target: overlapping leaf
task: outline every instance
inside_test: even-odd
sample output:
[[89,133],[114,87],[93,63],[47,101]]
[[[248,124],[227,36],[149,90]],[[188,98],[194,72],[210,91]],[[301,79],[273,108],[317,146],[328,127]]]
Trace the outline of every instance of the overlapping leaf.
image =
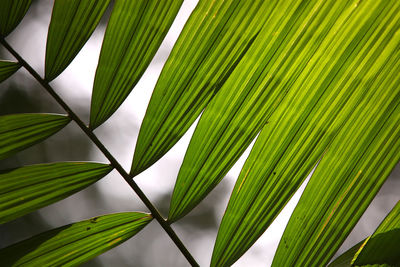
[[2,0],[0,7],[0,34],[4,37],[11,33],[17,25],[18,25],[25,15],[31,4],[32,0],[17,0],[19,1],[11,0]]
[[127,240],[137,233],[151,221],[152,217],[148,214],[133,212],[122,213],[99,216],[88,220],[75,223],[54,229],[0,250],[0,262],[5,266],[77,266]]
[[69,123],[71,119],[65,115],[49,114],[15,114],[11,115],[0,116],[0,159],[3,159],[13,154],[39,142],[45,139],[60,130]]
[[372,236],[367,239],[363,245],[361,250],[357,254],[354,261],[352,263],[356,265],[385,264],[393,266],[399,266],[400,264],[400,200],[377,229]]
[[[388,46],[397,52],[393,55],[394,64],[390,73],[381,82],[381,86],[386,89],[373,91],[364,97],[363,101],[353,113],[330,146],[310,180],[288,224],[281,240],[272,265],[277,266],[299,265],[303,266],[314,265],[320,266],[327,264],[368,206],[400,158],[400,102],[400,78],[398,74],[400,70],[400,41],[399,26],[396,26],[397,31],[392,37]],[[398,11],[399,5],[397,1],[390,1],[395,3],[395,7],[391,7],[396,14],[397,19],[393,19],[393,23],[399,25]],[[381,3],[388,4],[387,0]],[[373,4],[379,4],[375,0]]]
[[91,106],[90,127],[95,128],[100,125],[110,117],[117,109],[125,99],[141,77],[159,47],[176,15],[183,1],[184,0],[166,0],[162,1],[150,0],[136,0],[134,1],[116,1],[105,35],[95,78]]
[[[342,126],[368,92],[383,91],[388,89],[381,84],[391,72],[399,59],[396,47],[398,43],[390,41],[398,29],[399,23],[394,23],[398,18],[399,7],[386,3],[355,6],[356,2],[325,1],[327,13],[321,12],[321,27],[330,27],[330,31],[302,74],[292,86],[297,89],[289,92],[285,100],[270,119],[268,124],[261,132],[247,160],[237,181],[219,230],[212,261],[212,266],[228,266],[238,259],[257,239],[266,229],[298,188]],[[307,74],[307,68],[313,69],[305,81],[303,74]],[[313,37],[320,38],[320,34]],[[315,41],[311,37],[310,42]]]
[[16,62],[4,61],[1,60],[0,63],[0,82],[4,81],[5,80],[13,74],[20,68],[20,64]]
[[[352,259],[353,261],[354,256],[360,248],[365,241],[366,240],[362,240],[362,241],[358,243],[341,255],[334,261],[327,266],[332,267],[350,267],[351,265]],[[368,266],[371,267],[373,266]]]
[[45,79],[52,80],[58,76],[71,62],[89,38],[99,22],[110,1],[111,0],[99,0],[95,1],[89,0],[66,0],[62,1],[54,1],[53,13],[51,18],[47,40],[45,67]]
[[252,1],[243,0],[237,1],[232,0],[224,1],[201,0],[186,24],[169,57],[163,69],[155,88],[141,127],[135,151],[131,173],[136,175],[151,165],[164,155],[183,135],[198,116],[207,104],[218,91],[249,49],[277,2],[260,0]]
[[9,170],[0,171],[0,223],[3,223],[50,204],[67,197],[76,192],[83,189],[102,178],[112,170],[111,166],[105,164],[95,163],[73,162],[64,162],[60,163],[32,165]]
[[[169,219],[175,221],[191,210],[222,178],[266,123],[271,115],[291,90],[299,90],[293,85],[308,82],[308,75],[312,80],[317,77],[309,75],[313,70],[308,64],[315,66],[315,62],[309,62],[315,53],[324,53],[318,49],[328,32],[334,20],[321,20],[331,6],[324,1],[302,1],[278,1],[267,22],[255,40],[252,46],[217,95],[204,112],[192,138],[177,180],[172,198]],[[344,56],[338,58],[331,63],[332,73],[343,64]],[[324,77],[320,77],[322,81],[329,83]],[[330,40],[335,41],[331,35]]]
[[396,266],[400,265],[400,246],[399,248],[400,240],[400,200],[376,230],[373,235],[357,244],[337,258],[337,259],[330,264],[329,267],[349,266],[353,265],[357,266],[366,265],[370,266],[373,265],[383,265]]

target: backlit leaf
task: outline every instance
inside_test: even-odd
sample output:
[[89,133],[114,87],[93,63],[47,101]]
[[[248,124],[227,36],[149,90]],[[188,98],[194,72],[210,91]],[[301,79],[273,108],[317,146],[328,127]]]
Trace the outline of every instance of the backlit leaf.
[[43,140],[57,132],[69,123],[71,119],[67,116],[63,115],[49,114],[15,114],[9,115],[0,116],[0,159],[6,158],[17,152],[22,150]]
[[148,214],[133,212],[126,212],[101,216],[68,225],[48,231],[0,250],[0,262],[5,266],[77,266],[102,253],[116,246],[132,237],[150,222],[153,218]]
[[63,163],[41,164],[0,171],[0,223],[6,222],[67,197],[78,191],[83,189],[97,181],[109,173],[113,169],[109,165],[97,163],[71,162],[61,162]]
[[[385,80],[388,75],[393,75],[393,68],[397,67],[400,56],[398,50],[399,40],[393,40],[399,25],[399,6],[388,5],[383,11],[377,6],[362,5],[357,7],[357,12],[353,12],[355,2],[325,1],[330,12],[322,16],[336,21],[330,31],[341,37],[337,42],[333,41],[327,36],[318,50],[326,50],[324,54],[316,53],[307,66],[314,69],[305,83],[301,78],[293,85],[300,90],[290,91],[285,99],[270,119],[268,124],[261,132],[239,176],[220,227],[213,254],[212,266],[226,266],[232,264],[247,250],[268,227],[304,180],[345,122],[364,98],[378,91],[382,92],[387,90]],[[353,22],[343,24],[343,20]],[[336,65],[332,63],[340,59]]]
[[183,135],[209,102],[245,55],[268,18],[277,1],[258,0],[254,1],[240,0],[217,1],[207,0],[201,0],[187,22],[168,59],[163,69],[155,88],[141,127],[135,151],[131,173],[137,175],[155,162],[165,154]]
[[17,71],[20,67],[19,63],[15,62],[5,61],[0,61],[0,82],[4,81],[5,80]]
[[155,54],[169,29],[183,1],[184,0],[165,0],[161,1],[151,0],[136,0],[134,1],[116,1],[106,31],[101,51],[95,78],[93,92],[91,107],[90,124],[90,128],[96,128],[109,118],[117,109],[122,103],[139,80]]
[[18,25],[25,15],[31,4],[32,0],[1,0],[0,9],[0,34],[4,37],[11,33],[17,25]]
[[[398,25],[390,43],[395,44],[396,53],[393,59],[396,63],[389,74],[381,81],[383,90],[377,90],[365,96],[362,102],[351,115],[332,143],[313,174],[285,230],[274,259],[272,266],[287,266],[298,265],[305,266],[314,265],[321,266],[327,264],[359,219],[374,197],[400,158],[400,99],[400,63],[398,59],[400,55],[400,40],[399,27]],[[397,17],[399,3],[395,1],[390,1],[396,4],[396,8],[390,7]],[[396,19],[392,22],[399,25],[400,19]],[[387,0],[381,2],[387,5]],[[372,3],[377,4],[378,0]]]
[[110,1],[111,0],[99,0],[95,1],[89,0],[56,0],[54,4],[47,40],[45,67],[45,79],[52,80],[58,76],[72,61],[89,38],[99,22]]
[[[278,2],[253,44],[216,96],[203,113],[190,143],[176,182],[170,208],[169,220],[174,221],[183,216],[201,201],[219,182],[270,118],[278,106],[288,95],[292,96],[303,84],[326,87],[338,73],[344,64],[350,64],[347,58],[353,49],[357,47],[357,41],[373,22],[373,19],[364,18],[367,22],[355,26],[357,20],[346,21],[348,16],[358,9],[358,1],[351,1],[346,11],[347,16],[341,16],[337,24],[333,25],[336,20],[332,16],[339,16],[337,12],[325,18],[325,14],[332,8],[332,2],[318,0],[312,1],[282,1]],[[343,35],[336,34],[343,26],[354,27],[355,33],[350,31]],[[334,9],[339,11],[343,5],[347,5],[348,1],[336,3],[340,6]],[[321,46],[323,42],[336,46]],[[337,46],[338,42],[343,46]]]

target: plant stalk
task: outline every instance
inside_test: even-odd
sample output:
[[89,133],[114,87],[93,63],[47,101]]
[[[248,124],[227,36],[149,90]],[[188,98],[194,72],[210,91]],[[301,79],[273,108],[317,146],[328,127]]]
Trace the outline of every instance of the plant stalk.
[[48,81],[44,80],[8,43],[3,36],[0,36],[0,42],[18,61],[46,90],[58,103],[67,113],[69,116],[84,132],[100,150],[110,162],[111,165],[115,168],[143,202],[150,211],[152,215],[159,223],[192,266],[200,266],[198,264],[179,238],[166,220],[162,216],[155,206],[151,202],[129,174],[125,170],[107,149],[97,137],[78,116],[64,101],[54,90],[50,85]]

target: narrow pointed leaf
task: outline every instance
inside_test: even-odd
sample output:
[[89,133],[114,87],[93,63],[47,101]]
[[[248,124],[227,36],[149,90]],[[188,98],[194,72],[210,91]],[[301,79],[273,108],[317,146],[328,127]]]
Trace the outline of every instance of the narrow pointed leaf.
[[253,1],[242,0],[236,1],[232,0],[224,1],[201,0],[191,15],[173,49],[163,69],[155,88],[141,127],[135,151],[131,173],[136,175],[146,169],[160,158],[179,140],[221,87],[251,46],[256,37],[268,18],[276,2],[259,0]]
[[57,77],[72,61],[89,38],[95,29],[108,5],[111,0],[99,0],[95,1],[89,0],[55,0],[47,39],[45,67],[45,78],[50,81]]
[[13,74],[20,68],[20,64],[17,62],[4,61],[0,61],[0,82],[1,82],[5,80]]
[[[190,143],[177,179],[172,198],[169,218],[172,222],[183,216],[202,200],[219,182],[266,123],[285,97],[290,96],[304,83],[310,83],[316,86],[327,86],[343,65],[347,63],[348,55],[357,44],[351,37],[346,43],[343,36],[339,36],[334,33],[329,34],[333,21],[329,16],[324,20],[324,15],[331,6],[327,1],[282,1],[278,2],[253,44],[216,96],[204,112],[197,127]],[[333,44],[340,42],[345,45],[340,49],[330,47],[320,48],[322,41],[326,41],[325,37]],[[328,58],[320,59],[326,52],[332,54],[331,48],[340,55],[330,62]],[[334,30],[338,31],[345,23],[347,18],[345,15]],[[358,1],[352,1],[353,7],[346,11],[352,13],[357,7]],[[320,73],[328,67],[328,71],[320,75],[315,75],[315,67]],[[357,27],[368,28],[365,23]],[[362,29],[355,32],[362,35]]]
[[399,26],[392,38],[391,43],[396,43],[395,49],[398,53],[393,57],[397,62],[390,74],[385,77],[382,86],[386,90],[378,90],[365,97],[340,131],[332,143],[316,169],[291,217],[278,247],[272,266],[287,266],[298,265],[305,266],[314,265],[321,266],[327,264],[359,219],[374,197],[400,158],[400,100],[400,78],[398,74],[400,70],[400,64],[398,59],[400,55],[400,41]]
[[373,235],[362,241],[357,244],[341,255],[330,264],[329,267],[345,267],[366,265],[370,266],[372,265],[383,266],[385,265],[396,266],[400,265],[400,246],[399,248],[400,240],[400,201],[399,201],[375,231]]
[[[314,69],[306,82],[299,78],[293,86],[300,89],[291,91],[270,119],[268,124],[261,132],[240,174],[221,223],[213,254],[212,266],[228,266],[237,260],[258,238],[268,227],[301,184],[323,154],[345,122],[364,98],[376,92],[387,90],[384,81],[392,73],[400,58],[396,48],[400,43],[391,41],[400,24],[394,22],[400,11],[399,6],[388,5],[378,12],[372,12],[376,7],[364,5],[356,7],[358,12],[354,12],[354,2],[326,1],[328,13],[321,13],[324,22],[330,25],[334,22],[329,33],[318,50],[326,50],[322,54],[316,53],[309,63],[309,67]],[[337,41],[331,41],[330,36],[343,36]],[[340,59],[338,64],[330,64]]]
[[37,143],[38,143],[57,132],[67,125],[71,119],[65,115],[47,114],[15,114],[11,115],[0,116],[0,159],[6,158],[17,152]]
[[162,1],[150,0],[136,0],[134,1],[116,1],[106,31],[101,51],[95,78],[93,92],[91,107],[90,124],[90,128],[96,128],[109,118],[117,109],[122,103],[139,80],[155,54],[169,29],[183,1],[184,0],[166,0]]
[[393,266],[400,266],[400,200],[370,238],[366,240],[358,253],[352,263],[354,265],[386,264]]
[[0,35],[4,37],[11,33],[17,25],[18,25],[25,15],[31,4],[32,0],[1,0],[0,11]]
[[14,169],[0,171],[0,223],[6,222],[67,197],[83,189],[97,181],[109,173],[113,169],[110,165],[95,163],[73,162],[61,162],[63,163],[42,164],[22,167]]
[[5,266],[77,266],[127,240],[136,234],[152,220],[149,214],[134,212],[127,212],[101,216],[68,225],[48,231],[0,250],[0,262]]

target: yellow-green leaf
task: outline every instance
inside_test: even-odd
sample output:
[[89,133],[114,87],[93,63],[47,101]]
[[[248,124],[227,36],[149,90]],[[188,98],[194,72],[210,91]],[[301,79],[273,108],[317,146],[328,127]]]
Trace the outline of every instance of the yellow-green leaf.
[[[333,27],[334,17],[325,17],[326,13],[332,8],[332,2],[318,0],[312,1],[281,1],[277,3],[267,21],[247,53],[202,115],[191,141],[179,173],[172,198],[169,216],[169,220],[174,221],[183,216],[202,200],[219,182],[251,142],[264,125],[268,123],[270,117],[283,100],[294,91],[298,91],[302,84],[317,86],[327,86],[344,64],[350,64],[347,58],[353,49],[357,47],[357,41],[374,21],[365,17],[366,22],[359,25],[354,25],[358,37],[352,37],[352,31],[344,35],[336,34],[344,25],[348,26],[346,20],[349,14],[357,10],[359,1],[343,2],[335,3],[341,6],[350,6],[345,10],[347,15],[340,18],[338,23]],[[322,42],[335,44],[342,43],[341,47],[322,46]],[[334,60],[330,60],[334,53],[338,53]],[[330,57],[323,58],[327,53]],[[353,25],[354,20],[348,23]]]
[[251,46],[256,37],[268,18],[276,2],[259,0],[254,1],[240,0],[217,1],[207,0],[201,0],[187,22],[168,59],[163,69],[155,88],[141,127],[135,151],[131,173],[135,175],[146,169],[164,155],[183,135],[228,78]]
[[0,9],[0,34],[4,37],[11,33],[17,25],[18,25],[25,15],[31,4],[32,0],[1,0]]
[[131,238],[150,222],[152,218],[149,214],[134,212],[121,213],[105,215],[57,228],[43,233],[0,250],[0,261],[2,265],[7,266],[77,266]]
[[72,61],[89,38],[99,22],[110,1],[111,0],[99,0],[95,1],[89,0],[56,0],[54,4],[47,40],[45,66],[45,78],[50,81],[57,77]]
[[97,181],[109,173],[113,168],[109,165],[97,163],[73,162],[60,162],[62,163],[41,164],[0,171],[0,224],[21,216],[62,199],[66,198],[74,193],[83,189]]
[[[330,32],[342,37],[333,42],[327,35],[318,50],[326,50],[324,54],[316,53],[307,66],[314,69],[310,74],[307,82],[300,79],[292,86],[299,89],[290,91],[283,102],[271,117],[268,124],[260,134],[240,174],[221,223],[213,254],[212,266],[226,266],[232,264],[247,250],[268,227],[304,180],[345,122],[364,98],[378,91],[386,91],[385,79],[389,75],[393,75],[393,70],[398,64],[399,59],[398,47],[400,43],[399,39],[393,38],[400,24],[394,22],[399,19],[399,7],[381,2],[381,6],[360,5],[354,13],[354,2],[325,1],[329,11],[323,15],[325,21],[329,19],[334,21]],[[383,11],[378,8],[388,4]],[[339,59],[339,64],[330,65]]]
[[183,1],[184,0],[165,0],[161,1],[151,0],[139,0],[131,1],[124,0],[120,1],[116,1],[106,31],[101,51],[95,78],[91,105],[90,124],[90,128],[96,128],[109,118],[117,109],[122,103],[139,80],[152,59],[169,29]]
[[1,60],[0,63],[0,82],[4,81],[5,80],[13,74],[20,68],[20,64],[17,62],[5,61]]
[[68,116],[55,114],[14,114],[8,115],[0,116],[0,159],[6,158],[17,152],[37,143],[38,143],[57,132],[67,125],[71,120]]
[[[398,9],[400,4],[396,1],[389,1],[396,4],[396,8],[390,7],[397,18],[392,21],[397,24],[396,31],[390,42],[395,44],[396,54],[392,56],[396,63],[391,71],[380,84],[384,90],[377,90],[366,96],[348,120],[335,138],[317,167],[292,215],[281,240],[272,265],[277,266],[287,266],[298,265],[305,266],[314,265],[321,266],[327,264],[359,219],[374,197],[400,158],[400,99],[400,63],[399,59],[400,55],[399,13]],[[373,1],[375,4],[379,2],[386,5],[388,1]]]

